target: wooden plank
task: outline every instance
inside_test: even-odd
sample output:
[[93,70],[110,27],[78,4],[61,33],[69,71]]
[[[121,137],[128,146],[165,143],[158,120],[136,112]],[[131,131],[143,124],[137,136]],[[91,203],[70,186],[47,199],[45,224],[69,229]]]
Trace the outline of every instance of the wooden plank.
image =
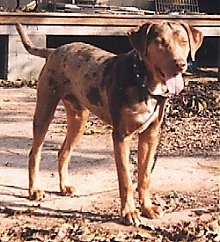
[[[55,35],[60,36],[58,35],[85,36],[125,36],[127,33],[132,27],[130,26],[93,26],[83,25],[85,26],[79,25],[64,25],[66,26],[60,25],[24,25],[25,30],[28,35],[34,35],[36,36],[40,34],[49,35]],[[196,27],[201,30],[204,36],[220,36],[220,29],[216,27],[217,28],[211,27],[213,28],[207,27]],[[17,35],[17,31],[13,25],[0,25],[0,34],[5,35]]]
[[122,25],[131,26],[135,26],[138,24],[151,20],[151,21],[172,20],[177,20],[193,22],[193,24],[204,26],[202,25],[209,26],[220,26],[220,15],[117,15],[107,14],[109,15],[103,14],[77,14],[71,13],[73,14],[61,13],[6,13],[2,12],[0,15],[0,24],[13,24],[17,21],[21,22],[25,24],[43,24],[58,25],[56,24],[65,25],[70,25],[74,24],[83,25],[109,25],[118,26]]
[[[57,34],[55,28],[64,27],[66,32],[67,26],[73,28],[79,29],[80,27],[84,30],[82,34],[92,34],[97,35],[96,31],[101,35],[124,35],[127,31],[129,29],[136,26],[148,21],[159,21],[163,20],[184,21],[194,26],[199,28],[203,32],[205,36],[220,36],[220,15],[133,15],[129,15],[97,14],[61,13],[6,13],[2,12],[0,15],[0,26],[9,25],[13,25],[17,22],[23,23],[25,25],[50,26],[54,34]],[[67,30],[66,34],[71,34],[73,35],[72,31],[69,33]]]

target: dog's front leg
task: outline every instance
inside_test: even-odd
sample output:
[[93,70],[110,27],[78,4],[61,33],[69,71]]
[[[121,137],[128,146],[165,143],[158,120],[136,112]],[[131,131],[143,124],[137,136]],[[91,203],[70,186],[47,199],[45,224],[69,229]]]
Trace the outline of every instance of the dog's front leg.
[[160,207],[153,205],[151,201],[150,194],[150,178],[154,163],[154,157],[156,150],[158,142],[160,123],[159,121],[154,121],[144,132],[139,135],[138,152],[138,185],[139,199],[141,207],[142,215],[151,219],[158,218],[161,216],[162,212],[160,208]]
[[139,217],[138,211],[136,209],[134,200],[133,195],[133,187],[130,173],[129,164],[130,142],[131,137],[121,138],[123,139],[119,138],[118,137],[113,131],[114,152],[117,170],[118,175],[119,189],[121,201],[121,214],[122,222],[126,225],[136,225],[138,226],[140,222]]

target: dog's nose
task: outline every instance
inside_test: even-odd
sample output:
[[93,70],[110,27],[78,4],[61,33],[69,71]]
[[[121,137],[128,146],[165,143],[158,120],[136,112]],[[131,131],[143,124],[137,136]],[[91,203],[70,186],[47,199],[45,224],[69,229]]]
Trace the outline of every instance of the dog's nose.
[[175,61],[176,67],[180,70],[184,70],[184,69],[186,66],[186,62],[182,59],[176,59]]

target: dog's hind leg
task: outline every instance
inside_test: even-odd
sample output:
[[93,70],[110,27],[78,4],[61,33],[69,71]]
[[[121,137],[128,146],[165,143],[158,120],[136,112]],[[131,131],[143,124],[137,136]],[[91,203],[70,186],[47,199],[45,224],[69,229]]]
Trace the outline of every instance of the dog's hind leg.
[[39,200],[44,198],[44,191],[38,188],[38,183],[39,169],[41,156],[41,152],[44,140],[48,127],[52,120],[54,115],[55,110],[59,101],[59,98],[55,91],[48,85],[46,81],[42,80],[41,85],[39,82],[37,97],[38,95],[37,101],[34,118],[33,125],[33,141],[32,148],[29,154],[29,199],[34,200]]
[[75,190],[74,187],[69,185],[68,182],[68,165],[71,155],[73,149],[77,143],[83,133],[85,126],[86,123],[88,119],[89,111],[81,106],[75,98],[74,95],[63,100],[66,112],[67,120],[67,132],[65,140],[58,154],[59,164],[58,168],[60,180],[60,190],[62,195],[72,195]]

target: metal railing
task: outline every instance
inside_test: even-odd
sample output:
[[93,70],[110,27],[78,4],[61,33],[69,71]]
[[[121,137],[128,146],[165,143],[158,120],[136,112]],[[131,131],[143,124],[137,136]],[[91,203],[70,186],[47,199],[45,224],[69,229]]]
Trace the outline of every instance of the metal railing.
[[158,13],[172,13],[176,12],[181,14],[199,13],[199,11],[198,0],[155,0],[155,8]]

